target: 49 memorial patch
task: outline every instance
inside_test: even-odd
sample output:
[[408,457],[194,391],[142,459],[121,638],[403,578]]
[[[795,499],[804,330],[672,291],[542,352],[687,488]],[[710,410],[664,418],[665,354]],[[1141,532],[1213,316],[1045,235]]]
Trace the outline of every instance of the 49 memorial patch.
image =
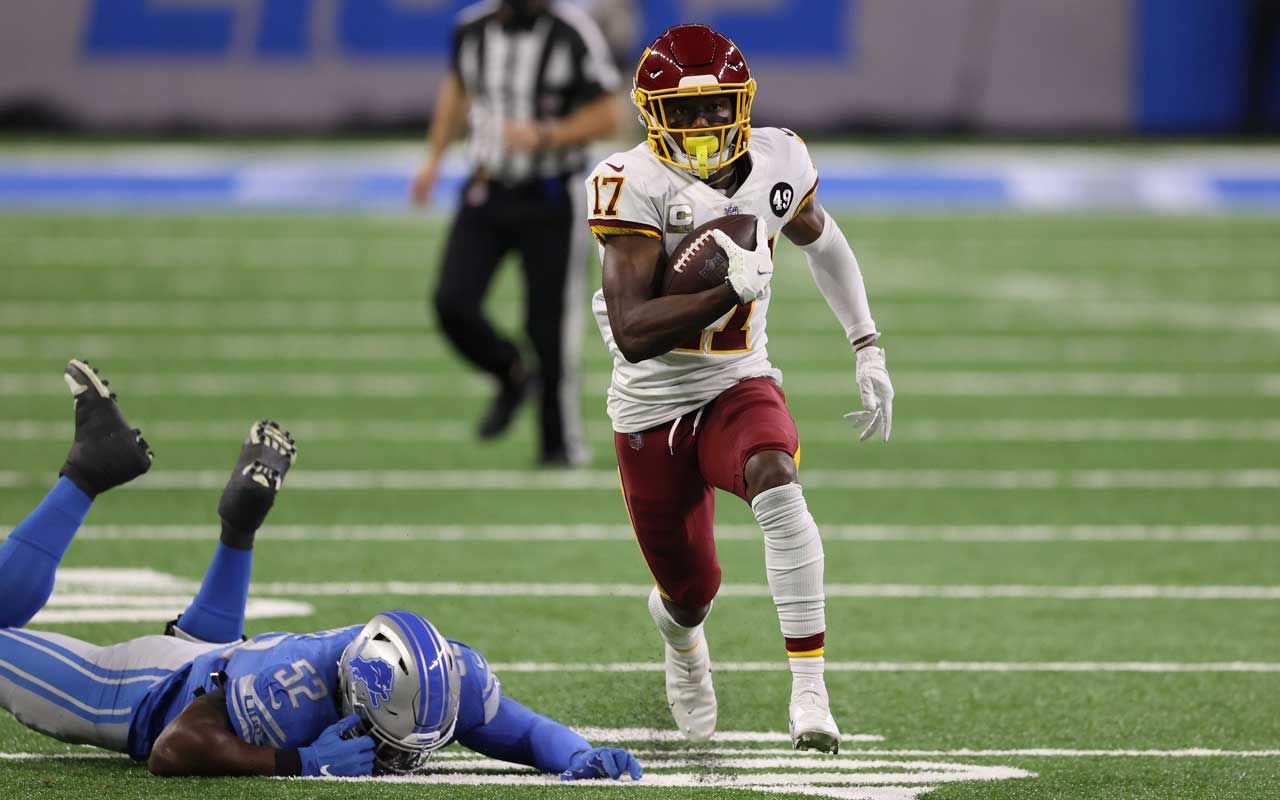
[[778,182],[772,188],[769,193],[769,202],[772,212],[779,218],[783,217],[789,210],[794,199],[794,189],[789,183],[783,182]]

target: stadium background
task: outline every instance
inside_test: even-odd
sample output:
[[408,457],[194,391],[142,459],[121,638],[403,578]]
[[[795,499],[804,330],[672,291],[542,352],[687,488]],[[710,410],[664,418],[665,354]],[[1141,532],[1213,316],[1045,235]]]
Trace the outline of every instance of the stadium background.
[[[410,606],[490,656],[511,695],[606,740],[630,741],[652,768],[646,796],[745,797],[766,791],[848,798],[1259,797],[1280,791],[1280,503],[1280,224],[1280,56],[1280,11],[1268,0],[848,0],[603,1],[623,52],[675,21],[707,20],[740,42],[760,80],[756,123],[794,126],[813,143],[825,204],[838,214],[862,263],[899,395],[892,443],[857,446],[838,418],[856,403],[851,358],[794,248],[780,248],[770,353],[782,368],[805,448],[801,478],[827,540],[833,707],[850,738],[837,761],[793,757],[782,749],[786,682],[755,528],[745,507],[722,501],[718,524],[727,585],[710,623],[726,739],[692,751],[647,730],[670,728],[644,596],[648,579],[617,494],[602,399],[608,358],[588,331],[584,396],[597,462],[587,471],[535,473],[529,418],[503,443],[476,446],[469,429],[487,386],[465,374],[432,330],[424,306],[447,207],[466,165],[452,161],[433,214],[410,215],[405,197],[457,3],[401,0],[32,0],[0,6],[0,526],[15,524],[51,484],[72,430],[60,369],[72,354],[100,362],[159,454],[155,469],[135,487],[102,498],[69,555],[57,594],[36,624],[103,642],[154,631],[182,605],[213,547],[213,504],[249,421],[277,417],[299,436],[301,459],[258,545],[251,632],[350,624],[388,606]],[[6,796],[196,796],[207,783],[151,780],[145,771],[31,735],[7,715],[0,719],[0,786]],[[216,793],[284,796],[523,796],[620,790],[520,785],[525,777],[451,752],[430,785],[221,782]],[[518,287],[510,274],[491,299],[515,329]]]

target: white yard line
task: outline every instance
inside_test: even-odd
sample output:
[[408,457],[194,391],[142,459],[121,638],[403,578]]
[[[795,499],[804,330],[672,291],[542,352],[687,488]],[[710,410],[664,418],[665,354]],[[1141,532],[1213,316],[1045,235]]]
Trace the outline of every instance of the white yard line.
[[[1280,600],[1280,586],[1099,585],[1093,586],[873,584],[827,583],[825,593],[828,598],[900,599],[949,599],[1140,600]],[[652,588],[650,584],[526,582],[440,582],[385,581],[381,582],[271,582],[254,584],[255,591],[273,595],[306,596],[358,596],[475,597],[551,597],[570,598],[593,597],[646,597]],[[718,596],[771,598],[769,587],[763,584],[723,584]]]
[[[932,790],[927,784],[999,780],[1034,777],[1034,773],[1019,769],[1006,767],[902,761],[860,761],[855,767],[851,761],[835,767],[844,766],[851,771],[730,773],[715,773],[702,770],[681,774],[649,773],[637,784],[637,788],[728,788],[857,799],[915,798]],[[409,775],[383,776],[369,780],[381,782],[435,785],[501,786],[559,786],[559,777],[552,775],[528,774],[497,775],[432,773],[428,771]],[[867,788],[886,786],[908,786],[926,784],[915,792],[884,794]],[[836,787],[842,785],[869,787],[842,791]],[[880,772],[852,771],[852,769],[884,769]],[[807,767],[802,763],[791,766]]]
[[[1026,397],[1051,396],[1094,397],[1207,397],[1242,396],[1280,397],[1280,373],[1232,373],[1206,374],[1175,372],[1030,372],[926,371],[896,371],[892,377],[899,393],[917,396]],[[464,397],[488,397],[493,393],[491,382],[475,376],[461,376],[455,371],[433,373],[416,372],[300,373],[218,373],[212,372],[128,373],[112,376],[133,397],[375,397],[379,398]],[[834,377],[830,371],[787,371],[783,385],[790,395],[810,397],[839,397],[857,402],[852,368],[847,375]],[[0,375],[0,396],[29,397],[55,397],[66,392],[54,374],[12,372]],[[586,373],[582,390],[589,396],[598,398],[609,384],[609,372]]]
[[[909,441],[935,442],[944,441],[1039,442],[1147,441],[1170,442],[1220,441],[1280,441],[1280,419],[1236,420],[1190,419],[1068,419],[1064,420],[1008,419],[993,420],[956,418],[907,420],[894,424],[894,435]],[[820,442],[848,440],[849,427],[823,423],[801,425],[801,441],[816,437]]]
[[[302,442],[444,442],[471,441],[475,439],[475,422],[470,420],[436,420],[432,421],[383,419],[336,419],[332,420],[286,420],[285,427]],[[143,421],[145,435],[152,441],[233,441],[244,436],[249,426],[249,420],[148,420]],[[69,419],[58,422],[28,419],[0,420],[0,441],[56,441],[70,438],[73,432],[73,421]],[[602,425],[595,433],[601,437],[605,431]]]
[[[67,302],[40,300],[0,302],[0,329],[26,330],[35,327],[69,330],[135,329],[224,330],[237,327],[280,329],[331,329],[336,325],[376,329],[421,328],[427,318],[423,300],[374,299],[343,301],[320,299],[249,301],[229,299],[220,291],[206,300],[175,300],[162,304],[149,301],[112,300]],[[1274,304],[1253,302],[1235,303],[1068,301],[1049,303],[1012,303],[1006,297],[987,300],[963,299],[947,307],[910,300],[882,300],[876,305],[903,329],[937,330],[942,319],[955,319],[954,329],[957,334],[1004,331],[1013,328],[1070,332],[1145,332],[1152,328],[1163,329],[1272,333],[1280,330],[1280,316]],[[804,298],[818,313],[808,313],[800,306],[790,315],[777,315],[774,332],[793,331],[821,332],[837,329],[837,324],[807,287]]]
[[[936,599],[1165,600],[1280,600],[1280,586],[1142,585],[1028,585],[1024,584],[956,585],[880,583],[829,583],[824,587],[827,598]],[[639,598],[648,596],[652,584],[561,582],[434,582],[393,580],[372,582],[253,582],[253,596],[320,597],[382,596],[443,597],[549,597],[572,598],[595,597]],[[56,597],[62,592],[80,595],[184,595],[199,589],[199,583],[150,570],[70,568],[58,572]],[[720,587],[719,596],[772,598],[768,585],[728,583]],[[772,662],[760,662],[773,670]]]
[[[688,743],[683,734],[675,730],[667,729],[630,727],[624,728],[592,727],[574,727],[583,736],[594,742],[618,743],[637,742]],[[717,731],[715,738],[717,743],[787,743],[791,741],[788,733],[784,731]],[[841,737],[841,741],[871,743],[882,742],[886,739],[882,735],[844,733]]]
[[33,327],[49,327],[62,330],[84,328],[96,330],[118,328],[145,329],[208,329],[212,331],[241,328],[298,329],[333,329],[336,325],[380,328],[421,327],[425,318],[424,301],[364,301],[316,300],[302,301],[224,300],[213,301],[176,301],[169,302],[109,300],[68,302],[52,301],[0,302],[0,328],[24,330]]
[[[387,268],[383,258],[400,256],[419,269],[432,257],[429,248],[436,239],[427,231],[410,232],[395,228],[375,231],[341,231],[331,234],[264,236],[246,232],[229,235],[144,231],[128,236],[73,233],[51,237],[40,233],[0,232],[0,252],[21,263],[40,266],[67,261],[80,268],[95,269],[94,259],[118,258],[132,263],[145,254],[176,261],[168,267],[181,267],[185,261],[196,267],[235,265],[240,257],[261,254],[265,265],[279,267],[283,258],[287,269],[309,269],[317,255],[360,260],[365,268],[374,271]],[[1258,262],[1257,267],[1271,266],[1278,242],[1275,237],[1248,238],[1192,232],[1182,236],[1174,229],[1159,237],[1094,227],[1089,236],[1060,236],[1047,227],[1034,236],[937,237],[926,231],[898,237],[859,234],[856,246],[888,253],[915,255],[945,251],[948,255],[969,257],[981,264],[990,264],[993,250],[1023,250],[1042,259],[1049,241],[1054,259],[1078,256],[1095,263],[1098,259],[1149,259],[1151,269],[1212,261],[1215,269],[1250,269],[1235,259],[1217,259],[1224,251],[1245,251]],[[370,251],[391,250],[372,261]],[[230,248],[236,258],[225,255]],[[143,262],[138,268],[154,266]]]
[[[869,470],[800,469],[800,484],[811,490],[837,489],[847,491],[908,490],[917,491],[976,490],[1011,491],[1044,490],[1268,490],[1280,488],[1280,470],[1266,469],[1199,470],[1195,469],[1109,469],[1053,470],[1044,469],[946,470],[917,469]],[[618,474],[612,470],[531,471],[529,470],[317,470],[292,472],[287,480],[291,491],[329,491],[350,490],[373,491],[618,491]],[[158,470],[125,487],[125,491],[205,490],[222,488],[227,480],[225,470]],[[46,472],[22,472],[0,470],[0,488],[47,489],[52,482]]]
[[[1250,758],[1280,758],[1280,749],[1238,750],[1206,748],[1160,749],[1084,749],[1031,747],[1027,748],[988,749],[959,748],[955,749],[905,749],[859,748],[845,751],[842,755],[889,757],[1019,757],[1090,758],[1106,757],[1127,758],[1212,758],[1227,757]],[[715,758],[721,756],[745,756],[752,757],[775,756],[803,759],[810,758],[820,762],[829,755],[809,755],[785,748],[720,747],[713,743],[704,750],[693,744],[688,750],[634,748],[630,751],[639,758],[664,758],[690,754],[693,764],[716,765]],[[473,759],[474,755],[465,751],[450,751],[447,757],[459,759]]]
[[[858,748],[848,752],[852,755],[882,757],[951,757],[1140,758],[1171,759],[1200,758],[1279,758],[1280,749],[1240,750],[1208,748],[1162,749],[1074,749],[1070,748],[942,749],[904,749]],[[809,756],[790,749],[754,748],[722,748],[717,744],[751,741],[783,743],[790,740],[786,733],[717,732],[714,743],[692,745],[686,750],[632,748],[632,752],[639,758],[665,758],[686,753],[693,757],[680,762],[692,766],[724,766],[714,759],[723,756],[763,757],[768,756],[789,757],[793,761],[812,760],[820,764],[831,757],[823,755]],[[579,728],[574,728],[594,742],[611,743],[656,742],[683,743],[683,737],[671,731],[650,730],[646,736],[643,729]],[[114,760],[127,758],[126,754],[103,751],[52,753],[24,752],[0,753],[0,761]],[[434,763],[452,768],[459,763],[468,764],[470,768],[480,767],[474,753],[460,749],[440,752],[433,758]],[[882,736],[848,735],[842,737],[844,742],[884,741]],[[488,769],[504,763],[492,761],[482,767]],[[637,732],[629,738],[620,738],[617,733]]]
[[32,761],[85,760],[104,760],[127,759],[127,754],[102,751],[92,752],[52,753],[35,753],[29,752],[7,753],[0,753],[0,761]]
[[313,272],[324,269],[352,270],[358,265],[361,271],[427,271],[434,257],[428,236],[417,238],[372,236],[366,239],[353,236],[311,237],[283,236],[278,239],[253,236],[165,236],[145,235],[134,237],[80,235],[67,237],[24,236],[0,237],[0,252],[6,257],[8,268],[99,270],[186,270],[195,278],[206,271],[255,270],[277,275],[283,271]]
[[[877,542],[1035,543],[1040,542],[1208,542],[1216,543],[1280,541],[1280,525],[1064,525],[822,525],[824,541]],[[635,535],[629,526],[604,524],[450,525],[266,525],[263,536],[272,541],[389,542],[543,542],[632,541]],[[216,536],[216,524],[187,524],[85,525],[77,534],[77,540],[171,541],[212,541]],[[716,525],[716,541],[762,541],[757,525]],[[0,523],[0,530],[14,528],[17,522]]]
[[[681,758],[676,752],[649,758],[642,763],[646,771],[699,768],[710,771],[733,770],[760,770],[794,768],[809,768],[827,771],[851,771],[850,777],[856,779],[865,774],[862,770],[900,767],[901,762],[860,758],[837,757],[830,755],[798,753],[788,756],[727,757],[718,751],[708,757]],[[528,766],[481,757],[474,757],[466,759],[453,759],[448,762],[448,770],[466,772],[495,771],[528,773],[532,771]],[[946,768],[952,766],[937,764],[933,768]],[[866,755],[865,751],[855,751],[854,755]]]
[[[90,359],[198,358],[202,362],[236,362],[345,361],[390,362],[406,360],[456,362],[456,357],[439,336],[425,329],[408,333],[352,333],[348,335],[273,333],[269,350],[262,347],[262,337],[245,334],[210,333],[173,335],[169,332],[50,334],[0,334],[0,358],[30,361],[36,359],[62,360],[73,354]],[[1277,365],[1274,343],[1222,333],[1115,335],[1099,334],[1083,339],[1039,337],[997,333],[977,336],[896,332],[893,341],[896,362],[951,364],[969,362],[1026,364],[1030,366],[1047,363],[1088,365],[1150,363],[1163,354],[1169,364],[1181,367],[1230,364]],[[769,351],[783,368],[814,360],[820,352],[825,360],[839,359],[846,352],[836,349],[844,339],[834,326],[829,335],[794,333],[773,336]],[[605,363],[603,351],[588,352],[588,363]],[[1169,349],[1178,352],[1177,359],[1167,359]]]
[[[829,672],[905,673],[932,672],[955,673],[1153,673],[1157,674],[1202,673],[1280,673],[1280,662],[1226,662],[1210,663],[1154,662],[841,662],[827,661],[824,668]],[[492,667],[500,673],[634,673],[663,672],[664,666],[658,662],[580,663],[519,662],[493,662]],[[787,662],[728,662],[716,661],[716,672],[790,672]]]
[[[192,593],[182,598],[159,598],[153,603],[146,602],[146,598],[131,598],[125,600],[116,595],[85,595],[94,599],[84,603],[62,602],[55,596],[32,620],[33,624],[133,622],[168,622],[185,609],[197,586],[190,586]],[[245,617],[251,619],[303,618],[313,616],[315,610],[311,604],[299,601],[270,598],[251,598],[247,603]]]
[[1248,750],[1229,750],[1205,748],[1194,748],[1174,750],[1099,749],[1020,748],[1016,749],[897,750],[857,750],[858,755],[890,756],[943,757],[1056,757],[1079,758],[1108,757],[1143,758],[1217,758],[1221,757],[1272,758],[1280,757],[1280,749]]
[[[1230,420],[1206,419],[997,419],[956,418],[952,419],[906,419],[894,425],[895,441],[929,442],[952,441],[1039,442],[1148,441],[1163,442],[1280,441],[1280,419]],[[473,420],[439,418],[429,421],[414,419],[374,419],[288,420],[287,428],[302,442],[365,441],[388,442],[457,442],[475,439]],[[241,437],[248,424],[244,420],[146,420],[144,430],[152,441],[202,441]],[[17,419],[0,422],[0,441],[68,441],[73,431],[73,421]],[[846,422],[816,422],[800,424],[801,442],[854,442],[855,432]],[[612,432],[607,423],[588,424],[588,433],[605,446],[612,441]]]
[[274,334],[269,337],[269,346],[264,346],[264,337],[242,334],[176,335],[87,333],[76,335],[0,335],[0,358],[23,359],[64,359],[72,355],[94,362],[104,359],[196,358],[201,362],[237,362],[346,361],[369,362],[456,358],[439,336],[427,332],[337,335],[316,332],[312,334]]
[[[992,235],[956,236],[913,227],[909,234],[860,233],[856,238],[859,247],[901,251],[938,250],[968,254],[987,264],[993,249],[1024,249],[1031,255],[1043,256],[1047,242],[1053,243],[1052,255],[1087,253],[1092,261],[1101,256],[1151,256],[1153,268],[1165,265],[1169,258],[1191,259],[1222,254],[1227,248],[1251,250],[1259,259],[1273,255],[1280,241],[1274,236],[1237,236],[1166,227],[1158,237],[1145,230],[1092,226],[1089,236],[1080,236],[1078,230],[1053,224],[1031,226],[1032,233],[1007,233],[988,227]],[[295,233],[290,230],[276,237],[236,230],[233,234],[191,233],[148,228],[145,220],[133,220],[129,225],[138,232],[127,236],[72,232],[56,236],[30,231],[0,229],[0,247],[15,255],[64,253],[78,261],[111,249],[122,249],[129,255],[170,247],[176,255],[199,254],[226,247],[243,247],[246,253],[267,252],[277,264],[280,257],[309,246],[330,253],[345,244],[362,257],[372,248],[403,248],[407,254],[423,259],[423,248],[435,241],[433,234],[422,229],[416,220],[399,225],[396,219],[370,221],[374,226],[364,230]],[[1234,263],[1228,260],[1221,267],[1230,268]],[[308,264],[309,253],[299,260]],[[1013,224],[1023,226],[1023,220],[1013,220]]]

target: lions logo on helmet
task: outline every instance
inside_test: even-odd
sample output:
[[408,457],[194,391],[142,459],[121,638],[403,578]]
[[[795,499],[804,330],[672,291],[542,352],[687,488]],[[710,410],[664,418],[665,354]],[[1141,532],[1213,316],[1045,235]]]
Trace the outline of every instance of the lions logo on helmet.
[[357,733],[370,735],[375,741],[375,772],[410,772],[421,768],[435,751],[449,743],[456,725],[461,693],[461,679],[451,646],[433,625],[420,615],[404,611],[389,611],[375,616],[343,651],[338,667],[343,714],[359,713],[363,721]]
[[369,660],[361,658],[356,658],[351,660],[351,671],[353,680],[365,685],[365,694],[373,708],[378,708],[381,701],[389,699],[393,683],[393,673],[391,665],[385,661],[378,659]]

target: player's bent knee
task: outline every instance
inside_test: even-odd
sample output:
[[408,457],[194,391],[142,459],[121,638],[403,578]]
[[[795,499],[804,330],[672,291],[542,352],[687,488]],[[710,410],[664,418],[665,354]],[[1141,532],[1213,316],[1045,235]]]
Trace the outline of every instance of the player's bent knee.
[[797,474],[794,458],[786,452],[775,450],[767,450],[756,453],[748,459],[744,468],[744,478],[749,501],[763,491],[797,482]]
[[708,572],[697,580],[690,581],[670,594],[664,605],[677,623],[685,627],[692,627],[701,623],[709,613],[714,599],[721,583],[721,572],[718,566]]
[[705,604],[697,606],[684,606],[671,603],[665,604],[668,612],[676,623],[684,627],[691,628],[701,624],[709,614],[711,606],[710,601]]

